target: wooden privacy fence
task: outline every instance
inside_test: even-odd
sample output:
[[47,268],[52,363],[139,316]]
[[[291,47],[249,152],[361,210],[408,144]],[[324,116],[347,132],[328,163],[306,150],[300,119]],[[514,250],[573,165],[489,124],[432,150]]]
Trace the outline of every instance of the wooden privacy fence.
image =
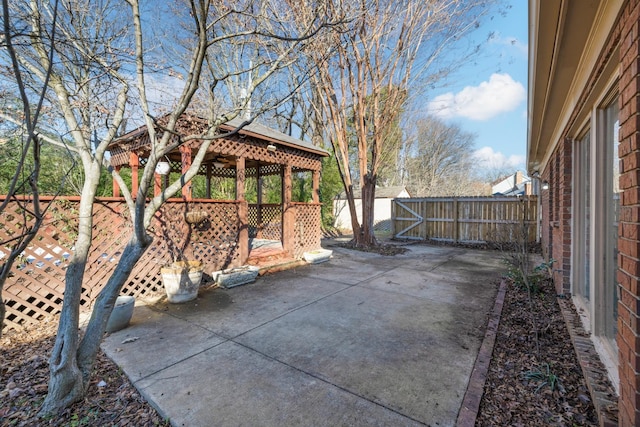
[[[206,273],[240,265],[244,262],[239,238],[241,225],[238,201],[191,200],[187,202],[176,199],[167,201],[153,219],[149,231],[155,238],[136,265],[122,291],[123,295],[142,296],[164,291],[159,272],[162,265],[170,262],[181,253],[190,258],[203,261]],[[6,308],[5,331],[29,323],[36,323],[45,316],[59,313],[62,307],[64,288],[64,277],[72,252],[77,230],[79,197],[58,198],[54,201],[43,196],[44,203],[52,202],[44,222],[35,238],[13,266],[3,292]],[[133,229],[126,204],[119,198],[101,198],[94,203],[93,238],[82,289],[81,310],[89,310],[98,294],[114,270]],[[299,259],[305,251],[319,248],[321,239],[320,216],[321,203],[291,203],[285,213],[294,225],[289,231],[293,256]],[[23,223],[33,221],[33,217],[22,209],[17,202],[11,201],[0,215],[0,242],[7,242],[21,233]],[[280,231],[282,226],[276,224],[281,213],[262,215]],[[10,250],[0,245],[0,263]],[[248,227],[256,229],[260,226],[250,217]],[[268,212],[283,211],[269,205]],[[192,217],[205,218],[193,224]],[[276,232],[268,238],[280,239]],[[0,203],[5,199],[0,196]]]
[[459,243],[501,243],[518,241],[525,235],[529,243],[538,241],[538,196],[522,196],[520,197],[469,197],[447,198],[408,198],[394,199],[392,206],[392,223],[394,236],[398,238],[425,240],[447,241]]

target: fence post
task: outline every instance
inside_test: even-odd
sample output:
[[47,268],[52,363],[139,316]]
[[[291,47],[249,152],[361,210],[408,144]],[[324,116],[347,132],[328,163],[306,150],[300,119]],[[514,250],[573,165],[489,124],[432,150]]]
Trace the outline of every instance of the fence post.
[[458,198],[456,197],[457,198],[453,198],[453,234],[454,242],[458,244],[459,236],[459,215]]
[[394,198],[391,203],[391,227],[392,237],[396,237],[396,199]]

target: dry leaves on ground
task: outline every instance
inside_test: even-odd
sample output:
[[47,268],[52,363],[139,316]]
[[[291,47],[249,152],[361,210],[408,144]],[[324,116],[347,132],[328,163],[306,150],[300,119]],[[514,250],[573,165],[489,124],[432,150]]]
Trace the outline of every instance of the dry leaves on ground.
[[[478,426],[514,425],[523,426],[598,426],[598,420],[557,301],[552,282],[543,282],[539,292],[532,294],[531,305],[526,290],[513,284],[508,285],[492,358],[476,424]],[[539,353],[536,344],[536,328],[538,332]]]
[[143,399],[124,374],[114,363],[101,352],[97,358],[92,379],[87,395],[83,401],[75,404],[57,416],[47,419],[37,418],[37,412],[46,395],[49,371],[48,366],[48,359],[53,344],[57,326],[57,318],[50,318],[35,327],[31,327],[19,332],[7,332],[0,341],[0,425],[13,426],[157,426],[169,425],[168,421],[162,419],[155,410]]

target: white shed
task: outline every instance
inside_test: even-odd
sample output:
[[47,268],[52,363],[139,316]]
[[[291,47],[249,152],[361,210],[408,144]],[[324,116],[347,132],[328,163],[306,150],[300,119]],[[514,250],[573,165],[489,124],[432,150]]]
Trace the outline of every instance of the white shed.
[[[378,231],[391,231],[391,207],[393,198],[407,198],[411,196],[404,186],[392,186],[394,187],[376,188],[374,208],[374,229]],[[351,218],[344,191],[333,201],[334,225],[336,228],[344,230],[351,230]],[[355,190],[355,201],[358,220],[360,223],[362,219],[362,203],[360,190]]]

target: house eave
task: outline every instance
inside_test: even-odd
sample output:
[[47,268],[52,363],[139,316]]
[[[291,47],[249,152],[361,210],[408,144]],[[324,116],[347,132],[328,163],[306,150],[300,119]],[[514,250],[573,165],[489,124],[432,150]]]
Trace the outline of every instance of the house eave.
[[569,126],[583,126],[581,118],[588,117],[589,111],[575,111],[579,106],[579,101],[606,42],[610,29],[614,26],[624,0],[529,0],[529,62],[528,77],[529,87],[528,110],[527,151],[527,168],[530,174],[543,169],[554,146],[565,136]]

